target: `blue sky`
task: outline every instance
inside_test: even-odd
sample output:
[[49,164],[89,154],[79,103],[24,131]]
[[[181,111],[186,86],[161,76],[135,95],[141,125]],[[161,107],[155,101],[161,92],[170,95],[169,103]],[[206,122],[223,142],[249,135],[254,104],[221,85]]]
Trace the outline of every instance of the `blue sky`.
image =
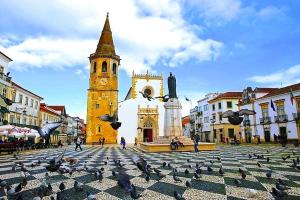
[[0,50],[6,54],[14,60],[9,67],[14,81],[43,97],[47,104],[61,104],[66,106],[67,112],[71,115],[85,118],[89,71],[88,56],[94,52],[106,17],[106,12],[110,12],[110,21],[117,53],[122,58],[119,83],[120,87],[120,99],[123,99],[131,83],[130,77],[131,71],[142,72],[148,70],[154,73],[162,73],[166,78],[171,70],[176,77],[178,84],[178,94],[183,104],[183,114],[187,114],[190,105],[181,97],[186,96],[192,99],[194,104],[207,92],[240,91],[247,86],[274,87],[300,82],[300,1],[290,0],[281,1],[277,0],[252,1],[238,0],[164,0],[139,0],[113,0],[109,1],[93,0],[88,1],[80,0],[55,0],[49,1],[27,0],[0,0]]

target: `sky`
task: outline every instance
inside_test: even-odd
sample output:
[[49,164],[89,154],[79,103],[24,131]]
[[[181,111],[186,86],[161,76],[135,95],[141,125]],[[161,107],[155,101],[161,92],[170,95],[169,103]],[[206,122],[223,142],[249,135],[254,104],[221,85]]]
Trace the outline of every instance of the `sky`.
[[[78,116],[85,119],[86,115],[87,90],[89,86],[89,54],[94,53],[108,12],[116,51],[121,58],[121,62],[119,74],[119,99],[123,100],[131,84],[131,75],[133,70],[137,73],[144,73],[148,71],[154,74],[163,74],[167,91],[166,79],[171,71],[177,79],[177,93],[183,105],[183,115],[187,115],[190,108],[196,106],[196,101],[204,97],[206,93],[213,92],[242,91],[246,86],[257,87],[279,87],[300,82],[300,0],[254,0],[250,1],[242,0],[114,0],[107,1],[101,0],[53,0],[49,1],[29,0],[0,0],[0,50],[14,60],[9,64],[9,70],[14,81],[29,90],[43,97],[46,104],[53,105],[65,105],[67,113],[73,116]],[[192,105],[184,100],[184,95],[192,100]]]

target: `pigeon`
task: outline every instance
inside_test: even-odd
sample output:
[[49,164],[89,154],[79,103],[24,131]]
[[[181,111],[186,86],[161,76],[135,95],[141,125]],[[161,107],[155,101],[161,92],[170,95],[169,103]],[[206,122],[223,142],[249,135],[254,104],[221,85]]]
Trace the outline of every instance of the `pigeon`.
[[173,174],[173,178],[175,182],[182,182],[182,180],[178,178],[175,174]]
[[277,184],[275,184],[277,189],[282,191],[290,189],[290,188],[285,185],[283,185],[278,182],[275,183]]
[[286,185],[286,184],[282,179],[278,178],[278,183],[280,183],[282,185]]
[[189,174],[189,170],[187,169],[185,169],[185,174],[188,175]]
[[219,170],[219,173],[221,176],[224,175],[224,171],[222,165]]
[[252,157],[252,155],[250,154],[248,156],[250,160]]
[[257,192],[257,190],[253,189],[249,189],[248,193],[249,191],[249,198],[254,198],[256,196]]
[[[169,98],[167,97],[170,95],[166,95],[162,96],[154,97],[157,99],[162,99],[163,102],[168,102]],[[147,99],[150,101],[152,100]]]
[[75,192],[76,191],[83,191],[83,183],[81,183],[75,180],[74,185]]
[[188,164],[190,161],[190,159],[187,159]]
[[73,158],[67,157],[63,159],[65,160],[65,161],[69,163],[69,165],[72,165],[77,164],[78,160]]
[[111,127],[115,130],[117,130],[120,126],[121,128],[121,125],[122,123],[118,121],[118,117],[117,110],[112,116],[108,114],[106,114],[102,116],[99,117],[99,119],[106,122],[110,122]]
[[150,172],[148,167],[147,166],[147,162],[146,160],[142,158],[137,156],[133,156],[133,158],[132,158],[134,163],[137,165],[138,169],[142,171],[144,173],[150,176]]
[[195,179],[200,179],[201,177],[201,175],[200,175],[195,172],[194,175]]
[[185,200],[185,198],[183,198],[181,194],[179,192],[175,191],[174,192],[174,196],[176,200]]
[[245,179],[246,178],[246,174],[247,173],[243,172],[241,174],[242,179]]
[[117,175],[116,173],[117,178],[117,182],[119,186],[125,190],[126,192],[130,192],[132,189],[132,188],[129,176],[125,171],[120,171]]
[[117,175],[117,173],[116,172],[112,170],[112,174],[115,178]]
[[238,170],[240,174],[244,173],[244,169],[243,171],[240,167]]
[[247,115],[254,115],[255,113],[255,111],[246,109],[240,109],[242,110],[238,111],[235,112],[231,110],[226,111],[222,113],[222,117],[224,118],[228,118],[228,121],[233,125],[237,125],[241,124],[242,120],[243,122],[243,117],[240,116]]
[[234,179],[234,183],[238,186],[242,185],[241,184],[241,181],[237,179]]
[[202,172],[201,168],[198,168],[194,171],[198,174],[201,174]]
[[66,190],[64,189],[66,188],[64,183],[62,181],[60,185],[59,184],[59,189],[62,191]]
[[97,200],[95,195],[91,193],[88,191],[86,192],[87,200]]
[[210,166],[207,166],[207,170],[210,174],[213,170]]
[[27,179],[25,178],[24,177],[21,183],[22,187],[26,187],[27,183]]
[[163,168],[166,167],[166,162],[163,162]]
[[298,156],[297,159],[297,163],[300,164],[300,160]]
[[42,127],[37,130],[40,136],[46,140],[45,144],[49,144],[50,140],[50,136],[61,124],[62,126],[62,121],[58,122],[50,122],[46,124]]
[[[4,100],[5,104],[8,104],[6,105],[10,106],[15,103],[17,102],[15,102],[1,94],[0,95],[0,99],[1,98]],[[9,72],[8,71],[8,73],[9,73]]]
[[149,101],[154,100],[154,98],[150,95],[147,93],[140,91],[139,90],[140,95],[141,93],[144,98],[145,98]]
[[15,188],[13,188],[10,186],[6,186],[8,196],[14,196],[18,194],[22,189],[22,186],[20,182]]
[[97,170],[95,173],[95,178],[101,182],[103,179],[103,175],[101,170]]
[[217,157],[217,160],[220,161],[222,159],[219,157]]
[[104,165],[107,165],[109,163],[106,161],[104,161]]
[[150,180],[150,176],[148,175],[146,175],[145,179],[148,183]]
[[186,180],[186,183],[185,184],[187,188],[191,188],[192,186],[192,184],[190,180]]
[[272,188],[272,192],[275,196],[280,198],[285,196],[288,194],[284,191],[282,191],[277,189],[273,187]]
[[267,173],[266,171],[266,176],[267,178],[271,178],[272,174],[272,171],[268,171]]
[[168,163],[167,167],[168,165],[168,168],[172,168],[171,163]]
[[54,158],[49,161],[49,165],[46,166],[46,169],[51,172],[53,172],[57,171],[60,167],[61,166],[63,157],[65,153],[65,149],[57,158]]
[[3,188],[7,186],[7,181],[0,179],[0,187]]
[[258,161],[257,163],[257,166],[260,167],[261,167],[261,165]]
[[141,194],[138,194],[136,188],[133,184],[131,184],[131,188],[132,188],[130,192],[130,194],[131,198],[136,199],[140,198],[141,196]]
[[269,156],[268,158],[267,156],[267,162],[271,161],[270,160]]
[[192,166],[192,165],[188,165],[188,166],[191,170]]

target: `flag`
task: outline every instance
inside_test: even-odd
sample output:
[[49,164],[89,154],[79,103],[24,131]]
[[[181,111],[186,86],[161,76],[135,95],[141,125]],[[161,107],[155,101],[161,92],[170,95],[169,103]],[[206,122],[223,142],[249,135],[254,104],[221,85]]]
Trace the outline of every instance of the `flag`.
[[190,101],[190,98],[189,100],[186,96],[185,99],[186,101]]
[[290,92],[290,99],[293,106],[294,97],[293,92],[291,87]]
[[273,102],[271,98],[271,107],[273,111],[275,111],[275,107]]

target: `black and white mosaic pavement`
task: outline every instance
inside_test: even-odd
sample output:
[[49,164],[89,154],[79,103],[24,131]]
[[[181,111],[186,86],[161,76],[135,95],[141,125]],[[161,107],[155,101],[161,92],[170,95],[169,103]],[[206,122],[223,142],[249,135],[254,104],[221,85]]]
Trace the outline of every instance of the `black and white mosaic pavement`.
[[[53,188],[53,192],[52,196],[56,199],[56,193],[59,192],[59,184],[63,181],[67,188],[61,193],[62,199],[79,200],[86,199],[86,192],[88,191],[96,195],[96,199],[131,199],[130,195],[118,186],[116,179],[112,174],[112,170],[118,171],[123,169],[130,176],[130,180],[137,188],[138,192],[143,196],[139,198],[147,200],[154,199],[158,200],[163,199],[174,199],[174,191],[179,192],[186,199],[228,199],[232,200],[239,199],[276,199],[272,193],[272,189],[279,178],[283,180],[290,189],[286,191],[288,195],[280,199],[300,199],[300,170],[291,167],[293,158],[300,157],[300,152],[299,148],[291,147],[285,148],[277,146],[232,146],[218,147],[218,150],[214,151],[194,153],[193,152],[151,153],[144,153],[133,147],[123,150],[118,147],[83,146],[83,151],[75,151],[73,146],[67,146],[65,156],[78,159],[78,163],[74,166],[82,166],[86,162],[86,166],[93,167],[100,169],[104,168],[103,178],[102,183],[95,179],[94,175],[86,171],[63,174],[56,172],[50,174],[50,178],[46,181],[51,184]],[[12,166],[17,162],[24,162],[25,166],[29,169],[28,183],[16,197],[7,197],[3,188],[1,189],[0,196],[6,199],[33,199],[36,195],[36,189],[45,182],[46,162],[61,153],[64,148],[22,152],[17,160],[11,155],[0,155],[0,179],[7,181],[8,184],[15,186],[23,180],[19,167],[16,171],[12,171]],[[151,174],[150,181],[146,181],[144,176],[137,168],[131,159],[134,154],[143,157],[152,167],[160,170],[165,177],[158,177],[155,173]],[[174,182],[172,174],[172,169],[167,167],[162,167],[163,162],[169,163],[178,170],[178,176],[183,182]],[[202,163],[202,171],[201,178],[197,180],[193,177],[193,169],[196,163]],[[84,192],[76,192],[73,186],[75,180],[84,183]],[[248,153],[252,154],[263,155],[270,158],[269,162],[265,159],[249,158]],[[40,166],[30,167],[31,163],[42,157],[46,157]],[[114,164],[113,159],[120,160],[122,164],[126,164],[122,168],[118,167]],[[239,172],[239,168],[245,171],[247,177],[243,180]],[[186,180],[191,180],[192,184],[192,188],[187,188],[185,185]],[[225,173],[222,177],[218,172],[221,165]],[[233,179],[237,179],[241,181],[241,186],[236,186]],[[266,172],[272,171],[272,178],[266,178]],[[207,165],[212,166],[213,170],[210,174],[207,170]],[[109,158],[107,166],[103,163],[107,160],[107,156]],[[190,174],[183,173],[187,168]],[[281,157],[286,157],[291,156],[284,161]],[[257,166],[257,162],[261,163],[261,167]],[[50,199],[49,195],[42,199]],[[193,165],[191,170],[188,165]],[[188,158],[191,162],[186,162]]]

